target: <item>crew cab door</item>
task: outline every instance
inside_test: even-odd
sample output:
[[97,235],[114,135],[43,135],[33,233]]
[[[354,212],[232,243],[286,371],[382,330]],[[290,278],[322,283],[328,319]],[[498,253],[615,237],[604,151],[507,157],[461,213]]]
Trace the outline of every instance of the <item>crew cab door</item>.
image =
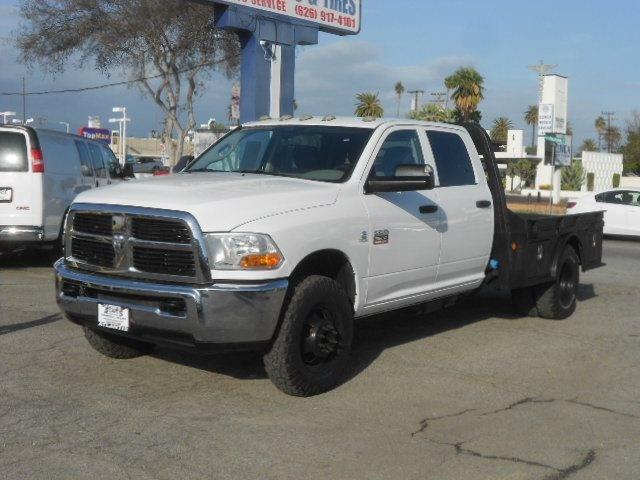
[[[370,228],[366,239],[370,246],[370,260],[365,310],[368,314],[416,302],[415,298],[423,295],[434,287],[437,272],[441,239],[441,215],[436,190],[364,194],[363,199],[369,216]],[[369,166],[368,176],[386,178],[394,177],[396,168],[400,165],[433,163],[425,158],[424,134],[413,128],[400,127],[389,130],[382,138]]]
[[428,142],[432,152],[438,175],[438,186],[437,191],[442,220],[442,244],[437,279],[439,289],[454,293],[459,289],[463,290],[473,284],[479,284],[485,276],[493,242],[494,226],[494,209],[492,203],[492,197],[479,156],[468,133],[457,128],[435,127],[426,130]]
[[100,147],[96,143],[92,142],[86,142],[90,153],[95,177],[95,187],[103,186],[112,183],[108,176],[108,172]]

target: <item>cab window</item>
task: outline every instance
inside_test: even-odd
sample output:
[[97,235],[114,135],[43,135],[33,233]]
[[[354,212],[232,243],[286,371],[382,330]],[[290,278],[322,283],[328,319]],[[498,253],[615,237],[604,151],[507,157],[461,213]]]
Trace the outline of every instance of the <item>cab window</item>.
[[101,145],[100,147],[102,151],[104,163],[107,165],[110,178],[117,178],[122,175],[122,171],[120,163],[111,149],[105,145]]
[[462,138],[457,133],[438,131],[428,131],[427,136],[432,149],[437,169],[441,187],[447,187],[475,185],[476,181],[475,175],[469,154],[466,146]]
[[371,172],[371,176],[377,178],[392,178],[396,177],[396,168],[402,165],[424,165],[425,162],[418,135],[415,130],[402,130],[391,133],[385,140],[377,155]]

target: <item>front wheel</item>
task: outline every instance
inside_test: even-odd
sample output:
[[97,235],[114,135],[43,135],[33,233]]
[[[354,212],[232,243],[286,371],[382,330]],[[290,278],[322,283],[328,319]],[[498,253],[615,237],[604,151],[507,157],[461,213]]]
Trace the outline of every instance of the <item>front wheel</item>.
[[580,268],[579,263],[579,259],[573,247],[567,246],[559,259],[557,268],[556,279],[553,283],[541,286],[537,288],[537,296],[536,305],[539,315],[544,318],[551,319],[565,319],[572,315],[576,309],[577,297],[576,293],[579,282]]
[[272,382],[281,390],[289,395],[307,397],[326,392],[339,384],[349,361],[353,336],[353,314],[351,304],[346,293],[339,283],[330,278],[319,276],[310,276],[296,285],[290,300],[286,308],[280,330],[271,349],[264,357],[265,368]]

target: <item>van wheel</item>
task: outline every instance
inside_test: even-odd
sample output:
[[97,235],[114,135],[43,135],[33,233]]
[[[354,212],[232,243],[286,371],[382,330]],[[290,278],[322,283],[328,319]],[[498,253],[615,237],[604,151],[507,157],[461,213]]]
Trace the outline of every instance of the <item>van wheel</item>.
[[351,351],[353,335],[353,317],[352,306],[344,289],[335,281],[329,278],[320,276],[309,276],[294,287],[293,293],[285,311],[281,327],[271,349],[264,357],[265,368],[272,382],[282,391],[290,395],[306,397],[326,392],[338,385],[348,364]]
[[139,357],[149,353],[153,350],[154,345],[130,339],[120,337],[91,329],[92,328],[84,327],[84,334],[88,342],[95,350],[108,357],[116,359],[130,359]]
[[576,308],[577,298],[576,293],[579,282],[579,259],[573,247],[567,246],[559,259],[556,277],[554,282],[537,288],[537,298],[536,305],[539,315],[544,318],[551,319],[565,319],[572,315]]

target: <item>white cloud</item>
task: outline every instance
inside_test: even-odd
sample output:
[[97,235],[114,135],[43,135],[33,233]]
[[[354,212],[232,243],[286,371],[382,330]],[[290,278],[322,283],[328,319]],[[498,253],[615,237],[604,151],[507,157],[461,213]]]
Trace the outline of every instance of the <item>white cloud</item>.
[[[473,65],[473,58],[464,56],[440,58],[417,65],[392,65],[383,61],[379,49],[369,42],[343,40],[324,46],[316,46],[300,50],[297,60],[296,95],[301,113],[353,115],[356,94],[365,91],[378,92],[388,115],[395,115],[396,105],[394,85],[401,80],[407,89],[423,89],[429,93],[436,90],[442,90],[443,79],[459,67],[465,65]],[[408,94],[404,96],[403,111],[409,110]]]

